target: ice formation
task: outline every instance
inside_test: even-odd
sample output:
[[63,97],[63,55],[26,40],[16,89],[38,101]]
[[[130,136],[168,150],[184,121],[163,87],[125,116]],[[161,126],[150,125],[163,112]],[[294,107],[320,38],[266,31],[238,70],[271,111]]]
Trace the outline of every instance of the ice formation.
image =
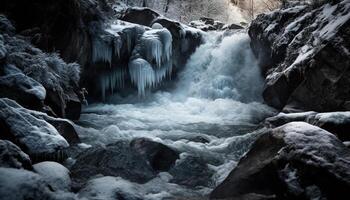
[[138,89],[138,93],[140,96],[144,96],[146,88],[151,88],[157,86],[165,77],[171,73],[171,67],[166,68],[166,67],[158,69],[154,69],[147,61],[141,58],[139,58],[132,60],[129,64],[129,72],[131,79],[132,83],[136,85]]
[[146,31],[140,38],[139,42],[135,48],[133,52],[133,56],[129,64],[129,72],[131,79],[132,83],[136,85],[140,96],[145,96],[145,89],[155,87],[165,79],[167,75],[170,76],[172,71],[172,36],[170,32],[159,24],[154,25],[152,30]]
[[124,88],[126,74],[126,69],[125,69],[121,67],[117,67],[106,73],[100,76],[100,84],[102,95],[102,99],[105,100],[106,96],[106,92],[110,91],[113,95],[114,90],[117,88]]

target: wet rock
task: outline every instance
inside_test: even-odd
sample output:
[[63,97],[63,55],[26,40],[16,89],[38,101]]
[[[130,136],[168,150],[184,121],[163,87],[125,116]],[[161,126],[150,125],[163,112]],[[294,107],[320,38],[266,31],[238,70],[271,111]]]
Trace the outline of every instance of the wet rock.
[[250,199],[249,196],[256,194],[270,199],[311,199],[315,198],[336,199],[347,199],[347,195],[350,188],[350,150],[339,140],[332,134],[322,129],[308,124],[304,122],[293,122],[272,130],[267,134],[262,135],[253,145],[251,149],[239,162],[237,166],[229,175],[210,195],[211,199]]
[[117,143],[108,145],[105,147],[96,147],[90,148],[85,151],[78,156],[75,163],[71,169],[72,178],[76,185],[74,186],[78,188],[89,179],[97,175],[121,177],[129,180],[135,182],[143,183],[155,177],[156,173],[148,161],[145,155],[140,154],[138,151],[130,147],[130,142],[126,141],[118,141]]
[[209,186],[212,184],[211,179],[214,173],[214,171],[208,168],[207,162],[203,159],[200,157],[195,156],[191,155],[182,155],[180,159],[177,161],[175,165],[169,172],[173,177],[174,178],[170,181],[177,184],[184,185],[190,187],[205,186]]
[[32,168],[31,163],[31,161],[28,155],[21,151],[21,149],[11,142],[6,140],[0,140],[0,167],[7,167],[21,169],[21,168],[30,169]]
[[67,142],[58,132],[52,125],[41,119],[32,114],[31,111],[26,109],[22,107],[14,101],[3,97],[0,101],[0,119],[1,139],[6,139],[11,141],[17,145],[32,158],[32,160],[34,163],[34,159],[42,159],[49,158],[51,154],[52,156],[60,153],[60,151],[68,147],[69,145]]
[[17,169],[7,168],[0,168],[0,193],[1,199],[6,200],[14,200],[12,199],[21,200],[33,199],[40,200],[44,200],[57,199],[50,190],[45,181],[39,175],[29,171]]
[[348,1],[339,1],[331,3],[324,2],[315,6],[300,3],[291,5],[271,13],[259,15],[252,23],[249,29],[249,34],[252,40],[251,45],[253,50],[266,77],[266,85],[263,95],[266,102],[271,106],[285,111],[292,110],[313,110],[317,112],[341,111],[349,110],[348,105],[349,100],[350,64],[349,58],[350,54],[350,43],[349,39],[350,29],[350,7]]
[[71,187],[71,182],[69,174],[70,173],[68,169],[60,164],[59,163],[46,161],[47,162],[41,162],[33,165],[33,168],[35,172],[41,175],[54,191],[69,191]]
[[155,19],[160,16],[159,15],[159,14],[151,9],[147,8],[140,8],[134,7],[132,8],[128,8],[125,13],[121,18],[121,20],[125,21],[142,25],[150,27]]
[[145,156],[153,169],[156,171],[168,171],[175,163],[175,162],[179,157],[179,153],[176,151],[160,143],[152,141],[152,140],[144,138],[139,138],[131,141],[130,146],[139,153],[143,156]]

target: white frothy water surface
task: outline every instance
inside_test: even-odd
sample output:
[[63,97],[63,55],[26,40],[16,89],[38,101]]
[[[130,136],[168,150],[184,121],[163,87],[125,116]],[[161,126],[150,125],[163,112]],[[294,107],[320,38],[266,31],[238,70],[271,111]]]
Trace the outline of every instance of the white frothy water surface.
[[[221,182],[234,167],[239,158],[248,150],[250,145],[265,129],[257,129],[259,123],[265,118],[273,114],[274,110],[263,104],[261,96],[263,84],[263,80],[249,44],[250,40],[246,33],[237,33],[226,36],[222,33],[208,33],[204,44],[199,47],[189,60],[183,71],[179,75],[175,89],[148,94],[149,98],[129,104],[124,98],[123,103],[111,104],[95,104],[85,108],[77,128],[79,135],[84,143],[91,145],[104,145],[121,140],[131,140],[135,138],[145,137],[164,144],[181,152],[179,162],[187,156],[196,156],[203,160],[207,168],[213,172],[210,184],[192,189],[176,184],[170,184],[171,178],[164,180],[160,178],[153,180],[156,184],[152,185],[152,181],[145,185],[134,185],[134,187],[142,187],[151,199],[163,199],[159,196],[170,197],[177,192],[206,194],[216,185]],[[111,180],[120,184],[121,180]],[[147,192],[152,191],[152,195]]]

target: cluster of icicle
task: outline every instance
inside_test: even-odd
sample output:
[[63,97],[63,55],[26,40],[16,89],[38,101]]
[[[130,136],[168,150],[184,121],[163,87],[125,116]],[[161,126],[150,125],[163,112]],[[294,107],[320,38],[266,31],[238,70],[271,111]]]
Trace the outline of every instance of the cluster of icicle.
[[[119,25],[114,26],[114,31],[113,29],[113,25],[109,31],[110,35],[100,35],[93,40],[92,60],[94,63],[101,62],[108,63],[111,67],[112,60],[120,58],[122,53],[123,47],[126,47],[126,54],[131,55],[128,64],[128,69],[131,82],[137,87],[139,96],[144,96],[147,89],[153,88],[159,85],[166,77],[171,75],[173,63],[172,62],[172,36],[170,32],[160,24],[156,23],[148,30],[143,29],[139,26],[127,27],[128,26],[123,27]],[[101,76],[100,82],[102,93],[102,98],[105,99],[106,91],[110,91],[113,93],[114,88],[123,88],[125,84],[126,76],[128,76],[127,71],[118,66],[117,69],[112,69],[108,73]]]
[[132,83],[136,85],[138,89],[138,94],[144,97],[146,88],[150,88],[158,86],[166,77],[171,75],[172,69],[172,36],[170,32],[157,23],[152,26],[152,30],[147,31],[140,37],[139,41],[134,50],[131,58],[129,64],[129,73]]

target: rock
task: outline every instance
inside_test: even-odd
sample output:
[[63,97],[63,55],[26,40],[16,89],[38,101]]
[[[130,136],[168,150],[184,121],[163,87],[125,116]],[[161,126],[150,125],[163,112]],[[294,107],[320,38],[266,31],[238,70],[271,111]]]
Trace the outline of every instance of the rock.
[[314,117],[317,113],[312,111],[308,112],[294,113],[279,113],[278,115],[265,119],[265,122],[264,122],[267,127],[273,128],[281,126],[288,123],[293,122],[300,121],[305,122],[309,119]]
[[45,161],[47,162],[41,162],[33,165],[33,168],[36,173],[40,174],[51,187],[54,191],[70,191],[71,186],[71,182],[69,174],[70,173],[68,169],[60,164],[55,162],[51,162]]
[[249,34],[252,40],[251,43],[252,48],[266,77],[266,85],[263,95],[266,102],[271,106],[285,111],[290,110],[313,110],[317,112],[341,111],[349,110],[348,104],[350,97],[349,77],[350,71],[350,43],[349,39],[350,29],[350,6],[348,1],[343,0],[332,3],[327,3],[328,1],[313,6],[300,3],[294,4],[267,14],[259,15],[251,24],[249,30]]
[[265,121],[265,125],[272,128],[280,126],[286,124],[290,122],[302,121],[317,126],[334,134],[342,141],[350,141],[350,134],[347,132],[350,128],[350,112],[338,112],[318,113],[310,111],[312,112],[292,113],[280,113],[273,117],[267,118]]
[[10,35],[14,34],[16,30],[14,26],[12,24],[5,16],[1,14],[0,17],[0,31],[1,33],[5,33]]
[[264,197],[256,199],[312,199],[316,198],[321,199],[347,199],[347,195],[350,188],[350,150],[339,140],[332,134],[322,129],[308,124],[304,122],[293,122],[272,130],[267,134],[262,135],[253,145],[251,149],[239,162],[237,166],[221,184],[214,189],[210,196],[211,199],[252,199],[248,196],[257,195]]
[[49,188],[43,179],[39,175],[29,171],[17,169],[7,168],[0,168],[0,193],[1,199],[6,200],[25,200],[29,199],[44,200],[50,200],[56,199],[52,192],[49,189]]
[[0,167],[7,167],[20,169],[22,168],[26,169],[30,169],[32,168],[31,163],[31,161],[28,155],[21,151],[21,149],[11,142],[6,140],[0,140]]
[[209,186],[212,184],[211,179],[214,173],[214,171],[208,168],[207,162],[200,157],[184,154],[186,155],[181,155],[181,158],[177,161],[175,165],[169,172],[173,177],[174,178],[170,181],[177,184],[183,185],[194,188],[198,186]]
[[151,27],[152,24],[154,20],[158,17],[159,17],[159,14],[151,9],[147,8],[143,8],[133,7],[132,8],[128,8],[125,13],[121,18],[121,20],[125,21],[142,25]]
[[66,101],[65,111],[65,115],[64,117],[68,119],[75,120],[79,120],[82,107],[82,105],[81,101],[78,96],[74,91],[71,91],[64,96],[66,96],[65,103]]
[[31,111],[26,109],[22,107],[14,101],[3,97],[0,101],[0,128],[2,131],[0,137],[3,139],[7,139],[11,141],[17,145],[32,158],[32,161],[43,159],[56,159],[56,156],[60,155],[61,151],[69,146],[67,142],[58,132],[52,125],[41,119],[32,114]]
[[3,69],[4,76],[0,76],[0,97],[13,99],[23,106],[31,109],[40,110],[43,106],[43,102],[46,96],[46,91],[44,87],[39,83],[33,79],[23,74],[21,70],[12,65],[5,65]]
[[93,179],[89,181],[86,185],[79,193],[79,198],[96,199],[100,199],[111,200],[115,199],[136,200],[143,200],[145,195],[141,189],[140,185],[135,184],[118,177],[105,176],[107,177],[102,177]]
[[226,30],[233,30],[244,29],[244,27],[236,24],[230,24],[225,26],[221,29]]
[[317,126],[334,134],[342,141],[350,141],[350,132],[349,134],[350,126],[350,112],[331,112],[329,113],[320,113],[311,118],[308,119],[308,123]]
[[130,146],[140,154],[146,157],[152,168],[157,171],[168,171],[175,163],[175,162],[179,157],[179,153],[176,151],[160,143],[152,141],[149,139],[143,138],[139,138],[131,141]]
[[199,29],[203,31],[215,31],[222,30],[225,26],[225,24],[219,21],[215,21],[214,19],[203,17],[202,16],[199,20],[190,22],[189,25],[195,28]]
[[105,147],[93,147],[88,149],[79,155],[78,156],[74,165],[72,166],[71,171],[72,178],[75,183],[75,187],[78,188],[89,179],[97,175],[121,177],[129,180],[134,182],[143,183],[155,177],[156,173],[152,168],[145,155],[142,155],[137,151],[133,148],[130,147],[130,143],[126,141],[118,141],[117,143],[108,145]]

